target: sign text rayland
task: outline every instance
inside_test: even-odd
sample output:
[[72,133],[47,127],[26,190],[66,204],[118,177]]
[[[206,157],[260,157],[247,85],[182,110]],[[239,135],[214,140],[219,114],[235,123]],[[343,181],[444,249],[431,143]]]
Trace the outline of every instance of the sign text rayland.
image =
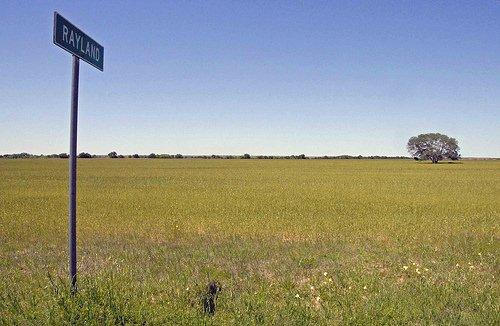
[[99,61],[100,57],[100,52],[99,48],[88,40],[85,40],[82,36],[70,29],[65,25],[63,23],[63,41],[71,45],[75,48],[79,50],[84,54],[90,56],[94,61]]
[[104,52],[104,48],[99,44],[55,11],[54,16],[54,33],[53,37],[54,43],[92,65],[102,71],[103,71]]

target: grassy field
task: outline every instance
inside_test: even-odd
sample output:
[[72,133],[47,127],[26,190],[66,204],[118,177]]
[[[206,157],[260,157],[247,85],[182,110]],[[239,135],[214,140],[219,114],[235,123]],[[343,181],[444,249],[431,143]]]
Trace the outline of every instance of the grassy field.
[[[499,249],[500,244],[500,161],[466,161],[456,164],[431,164],[402,160],[203,160],[102,159],[79,160],[78,201],[78,241],[79,291],[72,297],[67,291],[67,160],[32,159],[28,160],[0,160],[0,324],[130,324],[268,325],[403,324],[500,325]],[[211,279],[222,283],[215,317],[204,316],[200,297]]]

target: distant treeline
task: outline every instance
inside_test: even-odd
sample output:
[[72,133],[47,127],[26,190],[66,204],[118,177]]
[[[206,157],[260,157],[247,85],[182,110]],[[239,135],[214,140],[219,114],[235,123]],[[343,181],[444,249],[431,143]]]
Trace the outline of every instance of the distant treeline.
[[39,155],[32,154],[24,152],[22,153],[17,153],[0,155],[0,158],[16,159],[33,158],[69,158],[69,156],[67,153],[55,154],[43,155],[45,154]]
[[[360,155],[356,156],[349,155],[327,156],[306,156],[305,154],[293,155],[288,155],[284,156],[280,155],[257,155],[253,156],[249,154],[237,155],[193,155],[171,154],[157,154],[153,153],[146,155],[135,154],[129,155],[120,155],[115,152],[112,152],[107,155],[97,155],[84,152],[78,153],[78,158],[111,158],[113,159],[128,158],[168,159],[191,159],[195,158],[200,159],[411,159],[410,157],[400,156],[381,156],[377,155],[373,156],[364,156]],[[65,159],[70,157],[67,153],[40,155],[36,155],[22,152],[24,153],[5,154],[0,156],[0,158],[14,159],[37,158],[60,158]]]

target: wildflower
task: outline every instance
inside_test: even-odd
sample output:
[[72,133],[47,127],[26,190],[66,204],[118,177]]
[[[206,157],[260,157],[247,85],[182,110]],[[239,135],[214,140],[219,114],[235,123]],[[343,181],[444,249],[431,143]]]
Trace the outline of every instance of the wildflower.
[[329,274],[326,272],[324,272],[323,275],[326,276]]
[[348,288],[349,290],[352,289],[352,286],[349,286]]
[[459,267],[459,263],[458,264],[457,262],[456,267]]
[[300,296],[301,295],[297,294],[296,293],[295,298],[300,298]]
[[420,268],[416,268],[415,272],[418,274],[421,274],[420,270],[418,269]]
[[332,282],[332,278],[329,278],[329,282]]
[[482,253],[478,253],[479,256],[482,256]]
[[424,269],[426,272],[430,270],[428,268],[424,268]]
[[367,288],[366,284],[363,288],[365,291]]
[[314,287],[312,286],[309,288],[312,290],[314,290]]
[[409,269],[408,268],[408,266],[404,265],[403,268],[405,270]]
[[187,286],[186,291],[189,291],[190,288],[188,287]]
[[320,297],[318,295],[316,298],[317,303],[318,302],[320,301]]

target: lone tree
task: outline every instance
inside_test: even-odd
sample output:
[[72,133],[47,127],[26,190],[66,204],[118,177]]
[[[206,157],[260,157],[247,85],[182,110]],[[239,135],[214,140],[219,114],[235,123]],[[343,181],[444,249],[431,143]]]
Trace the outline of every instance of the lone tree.
[[446,135],[435,133],[430,133],[426,134],[422,134],[410,138],[407,145],[407,150],[415,159],[422,160],[430,159],[432,163],[436,163],[441,160],[446,159],[457,160],[460,158],[459,149],[460,151],[457,140]]
[[116,158],[118,157],[117,152],[113,151],[113,152],[108,153],[108,157],[111,158]]

